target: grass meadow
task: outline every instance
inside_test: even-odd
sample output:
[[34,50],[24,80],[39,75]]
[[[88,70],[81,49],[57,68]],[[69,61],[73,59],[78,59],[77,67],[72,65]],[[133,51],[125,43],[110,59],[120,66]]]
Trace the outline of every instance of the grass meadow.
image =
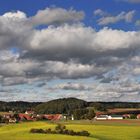
[[60,123],[64,123],[68,129],[71,129],[77,131],[86,130],[90,132],[92,136],[88,137],[76,136],[72,136],[53,134],[33,134],[29,133],[30,129],[33,128],[41,128],[45,129],[46,128],[50,128],[54,129],[56,124],[51,122],[27,122],[15,124],[12,124],[0,126],[0,140],[140,140],[140,121],[138,120],[124,120],[120,121],[95,121],[91,122],[87,121],[80,121],[66,122],[62,122]]

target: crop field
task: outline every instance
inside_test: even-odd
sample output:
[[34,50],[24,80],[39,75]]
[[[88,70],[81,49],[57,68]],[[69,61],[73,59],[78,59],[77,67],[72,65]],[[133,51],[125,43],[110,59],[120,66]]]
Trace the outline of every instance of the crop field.
[[62,122],[60,123],[64,123],[68,129],[71,129],[77,131],[86,130],[90,132],[91,133],[91,137],[73,136],[64,135],[52,134],[32,134],[29,132],[31,128],[44,128],[42,129],[49,128],[54,129],[56,125],[55,123],[49,122],[27,122],[15,124],[3,125],[0,126],[0,140],[140,140],[140,120],[121,120],[117,121],[95,121],[91,122],[87,121],[78,121],[66,122]]

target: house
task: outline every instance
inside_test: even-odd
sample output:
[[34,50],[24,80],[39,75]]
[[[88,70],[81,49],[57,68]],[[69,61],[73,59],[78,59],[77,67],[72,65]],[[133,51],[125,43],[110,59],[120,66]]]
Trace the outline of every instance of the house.
[[13,117],[13,113],[5,112],[1,114],[2,117],[6,119],[9,119],[12,115]]
[[34,120],[40,120],[47,119],[43,116],[45,115],[39,114],[37,114],[35,118],[34,116]]
[[123,119],[123,116],[121,115],[99,115],[95,117],[95,120],[118,120]]
[[14,123],[18,122],[18,119],[17,119],[15,114],[12,112],[4,112],[3,114],[2,112],[1,118],[2,116],[2,121],[5,123]]
[[63,118],[62,114],[58,114],[54,115],[53,121],[54,120],[61,120]]
[[125,119],[129,119],[131,116],[131,114],[123,114],[123,118]]
[[17,121],[17,119],[15,118],[9,118],[9,123],[16,123]]
[[25,114],[32,115],[36,112],[29,110],[31,111],[26,111]]
[[107,120],[108,119],[108,115],[97,115],[99,116],[95,116],[95,120]]
[[140,119],[140,114],[138,114],[137,117],[137,119]]
[[74,120],[74,115],[63,114],[63,119],[66,120]]
[[42,116],[44,117],[43,118],[50,120],[54,120],[54,121],[63,119],[63,115],[61,114],[46,114]]
[[31,116],[27,114],[20,113],[18,114],[21,121],[25,120],[30,121],[32,121],[33,120]]
[[48,114],[44,114],[46,115],[43,115],[43,118],[48,120],[52,120],[54,115],[50,114],[52,115]]
[[102,115],[106,115],[108,113],[104,112],[98,111],[96,112],[96,116]]
[[123,118],[123,116],[121,115],[109,115],[108,118],[108,120],[122,120]]

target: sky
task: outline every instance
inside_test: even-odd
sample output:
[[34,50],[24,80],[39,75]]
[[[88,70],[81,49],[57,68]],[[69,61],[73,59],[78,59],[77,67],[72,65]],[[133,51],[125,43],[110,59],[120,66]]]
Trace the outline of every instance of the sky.
[[0,1],[0,101],[26,101],[43,102],[55,99],[73,97],[89,101],[100,101],[111,102],[115,101],[134,102],[140,102],[140,13],[140,0],[68,0],[31,0],[29,1],[17,0],[4,1]]

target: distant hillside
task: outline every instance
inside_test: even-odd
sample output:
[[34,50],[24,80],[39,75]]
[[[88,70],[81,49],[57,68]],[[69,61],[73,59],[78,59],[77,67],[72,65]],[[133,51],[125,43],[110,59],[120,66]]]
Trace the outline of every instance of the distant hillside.
[[15,102],[4,102],[0,101],[0,111],[6,111],[13,110],[21,112],[25,112],[24,111],[29,109],[33,109],[38,113],[49,113],[47,114],[54,113],[71,113],[73,110],[78,109],[83,109],[88,107],[92,107],[97,111],[106,111],[107,109],[122,108],[131,108],[140,109],[140,103],[124,102],[89,102],[82,100],[74,98],[64,98],[62,99],[58,99],[50,101],[44,103],[36,102],[25,102],[21,101]]
[[39,104],[41,103],[39,102],[25,102],[21,101],[13,102],[6,102],[0,101],[0,111],[5,111],[3,112],[11,110],[10,111],[12,110],[15,111],[24,112],[29,109],[33,109]]
[[97,111],[106,111],[107,109],[120,108],[140,108],[140,103],[118,102],[86,102],[86,101],[74,98],[63,98],[65,99],[60,99],[54,100],[44,103],[37,105],[35,109],[37,111],[35,112],[42,113],[49,113],[47,114],[52,113],[52,114],[55,113],[71,113],[73,110],[78,109],[83,109],[88,107],[92,107]]
[[140,103],[126,102],[88,102],[88,106],[91,106],[98,110],[99,110],[103,111],[107,109],[120,108],[140,108]]
[[75,109],[79,109],[84,108],[88,106],[88,103],[85,101],[79,99],[73,98],[63,98],[65,99],[60,99],[54,100],[44,103],[41,104],[36,107],[35,110],[39,113],[69,113]]

